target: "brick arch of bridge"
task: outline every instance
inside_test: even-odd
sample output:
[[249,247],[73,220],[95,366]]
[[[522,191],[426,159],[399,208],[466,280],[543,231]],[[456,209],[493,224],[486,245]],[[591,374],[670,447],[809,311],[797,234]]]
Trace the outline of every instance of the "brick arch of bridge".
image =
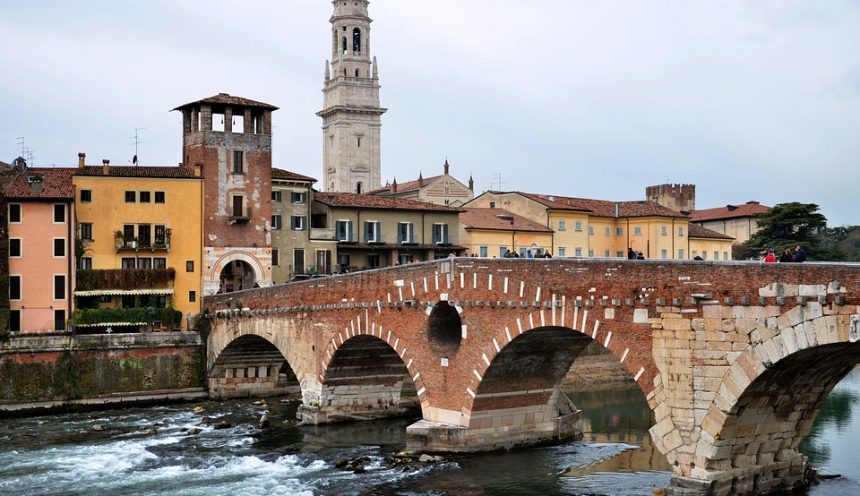
[[712,481],[712,492],[730,488],[733,495],[762,494],[789,489],[802,483],[806,461],[798,449],[801,442],[810,433],[815,419],[829,393],[860,361],[860,314],[851,314],[855,307],[844,307],[841,314],[821,315],[820,306],[796,306],[780,316],[776,329],[759,324],[749,331],[754,345],[738,356],[723,377],[701,426],[701,431],[694,456],[670,454],[668,458],[676,460],[676,475]]
[[[483,376],[497,355],[518,336],[547,327],[564,327],[570,332],[597,342],[612,354],[647,397],[652,408],[663,400],[662,385],[651,352],[651,328],[647,323],[633,324],[634,307],[612,307],[566,288],[556,290],[529,281],[496,276],[490,272],[463,272],[452,274],[419,274],[415,277],[391,281],[389,287],[381,286],[351,318],[338,324],[340,331],[327,345],[326,353],[328,361],[343,342],[358,334],[370,334],[387,342],[402,358],[415,382],[425,419],[469,428],[475,398]],[[446,301],[457,310],[463,325],[463,338],[456,351],[442,352],[427,335],[428,317],[440,301]],[[607,295],[601,300],[608,302],[614,299]],[[496,297],[487,301],[488,292]],[[443,357],[448,365],[441,365]]]
[[[309,351],[300,345],[301,341],[296,338],[296,332],[289,323],[282,324],[276,329],[274,323],[268,322],[258,325],[248,325],[246,317],[232,325],[230,329],[210,332],[207,342],[207,374],[210,380],[210,395],[217,396],[222,394],[211,389],[214,384],[217,389],[217,380],[225,379],[223,367],[219,367],[219,360],[223,360],[226,351],[242,345],[242,341],[249,343],[248,337],[255,337],[264,341],[277,351],[290,368],[297,378],[303,399],[314,389],[313,385],[316,375],[314,370],[308,367],[308,361],[304,355]],[[242,361],[242,354],[247,358],[246,362],[260,362],[259,352],[260,346],[253,346],[243,349],[235,349],[238,359]],[[260,391],[260,395],[265,395],[266,391]]]

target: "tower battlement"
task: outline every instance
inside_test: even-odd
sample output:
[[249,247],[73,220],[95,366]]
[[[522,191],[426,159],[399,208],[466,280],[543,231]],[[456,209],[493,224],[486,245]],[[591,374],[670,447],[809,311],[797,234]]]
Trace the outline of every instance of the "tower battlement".
[[646,187],[646,200],[655,202],[663,206],[679,212],[690,212],[695,210],[695,184],[678,184],[671,183]]

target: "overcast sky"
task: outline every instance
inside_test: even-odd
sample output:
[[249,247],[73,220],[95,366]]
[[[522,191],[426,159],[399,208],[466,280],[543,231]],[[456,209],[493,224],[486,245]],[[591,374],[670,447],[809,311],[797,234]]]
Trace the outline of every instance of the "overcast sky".
[[[667,182],[696,183],[698,209],[756,200],[769,205],[787,201],[818,202],[831,225],[860,224],[860,4],[857,0],[655,1],[499,0],[373,0],[371,4],[373,54],[379,58],[383,107],[382,176],[402,181],[439,173],[446,156],[461,181],[473,173],[477,190],[506,189],[615,200],[643,199],[645,186]],[[133,128],[142,128],[140,157],[144,165],[173,165],[181,160],[181,116],[170,108],[224,91],[280,106],[274,117],[274,165],[319,178],[322,170],[321,91],[325,60],[331,57],[329,23],[332,7],[328,0],[271,0],[32,1],[0,0],[2,118],[0,122],[0,160],[9,162],[21,153],[15,138],[24,137],[37,165],[75,165],[79,150],[87,153],[89,163],[129,163],[134,153]]]

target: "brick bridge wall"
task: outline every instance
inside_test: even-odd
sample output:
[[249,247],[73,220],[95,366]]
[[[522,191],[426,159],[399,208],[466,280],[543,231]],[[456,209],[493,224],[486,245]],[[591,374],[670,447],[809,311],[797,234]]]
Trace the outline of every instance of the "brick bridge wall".
[[543,442],[565,437],[569,426],[558,384],[585,345],[594,340],[615,356],[645,394],[656,419],[651,438],[674,466],[673,490],[681,494],[758,494],[798,484],[806,462],[797,449],[830,390],[860,359],[858,304],[860,300],[860,266],[849,264],[785,264],[572,260],[496,260],[464,258],[418,264],[211,297],[204,304],[214,315],[208,350],[209,370],[220,374],[222,351],[243,335],[265,338],[287,361],[301,383],[304,421],[321,422],[350,418],[370,418],[404,412],[403,393],[408,386],[416,391],[424,419],[409,428],[410,444],[419,449],[445,451],[495,449]]

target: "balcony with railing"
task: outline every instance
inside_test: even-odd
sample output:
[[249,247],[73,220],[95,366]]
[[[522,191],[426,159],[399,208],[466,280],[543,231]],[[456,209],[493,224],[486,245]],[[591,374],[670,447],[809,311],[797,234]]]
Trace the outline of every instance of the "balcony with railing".
[[157,226],[155,233],[151,236],[149,232],[141,232],[139,229],[136,237],[133,230],[119,230],[114,233],[116,251],[133,250],[137,251],[144,250],[154,251],[158,250],[169,251],[171,245],[172,229],[168,228],[164,229],[158,229],[162,226]]

